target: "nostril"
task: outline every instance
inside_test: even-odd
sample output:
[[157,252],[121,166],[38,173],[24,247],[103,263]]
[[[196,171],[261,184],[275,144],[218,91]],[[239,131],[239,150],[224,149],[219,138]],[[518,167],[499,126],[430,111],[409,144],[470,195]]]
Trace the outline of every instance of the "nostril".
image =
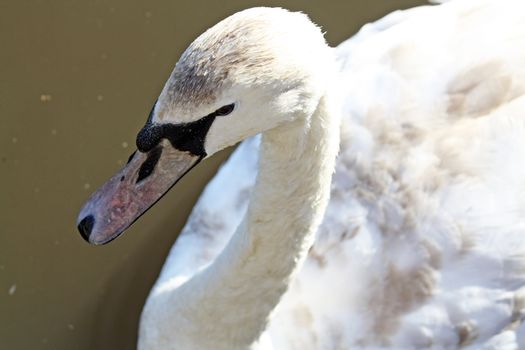
[[162,153],[162,147],[158,146],[149,152],[146,160],[144,161],[139,170],[138,175],[136,182],[137,183],[138,183],[152,174],[153,171],[159,160]]
[[79,223],[77,227],[81,235],[85,240],[89,242],[89,237],[93,228],[95,221],[93,215],[89,215],[85,217],[79,222]]

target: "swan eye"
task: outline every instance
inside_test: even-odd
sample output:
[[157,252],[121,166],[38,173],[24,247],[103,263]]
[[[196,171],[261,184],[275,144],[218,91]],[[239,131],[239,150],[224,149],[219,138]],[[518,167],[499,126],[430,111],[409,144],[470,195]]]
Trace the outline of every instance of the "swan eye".
[[233,102],[232,104],[226,105],[216,110],[213,114],[214,114],[217,116],[225,116],[229,114],[234,110],[235,105]]

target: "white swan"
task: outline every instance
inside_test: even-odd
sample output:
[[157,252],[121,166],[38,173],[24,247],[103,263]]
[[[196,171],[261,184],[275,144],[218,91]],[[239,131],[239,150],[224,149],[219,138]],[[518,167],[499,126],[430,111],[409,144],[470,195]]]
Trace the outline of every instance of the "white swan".
[[279,9],[257,8],[239,12],[206,31],[182,55],[137,140],[140,152],[87,202],[79,217],[79,229],[90,243],[104,243],[116,237],[199,160],[241,140],[261,132],[263,137],[245,141],[206,189],[172,251],[142,313],[139,349],[525,349],[525,111],[525,5],[520,1],[484,1],[456,0],[437,6],[422,7],[395,13],[362,29],[360,33],[334,50],[327,47],[319,29],[303,15]]

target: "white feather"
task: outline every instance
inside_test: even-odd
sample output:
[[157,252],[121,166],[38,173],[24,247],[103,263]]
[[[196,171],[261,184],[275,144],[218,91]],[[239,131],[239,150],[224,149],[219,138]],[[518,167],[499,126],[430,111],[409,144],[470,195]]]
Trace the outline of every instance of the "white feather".
[[[354,37],[337,47],[344,104],[342,108],[341,145],[331,189],[331,200],[308,257],[274,311],[261,339],[253,348],[268,349],[525,349],[525,327],[523,322],[525,302],[525,98],[525,3],[517,0],[493,1],[456,0],[437,6],[422,7],[395,13],[365,27]],[[170,254],[150,298],[175,289],[211,263],[222,251],[244,216],[256,175],[259,137],[243,142],[206,188]],[[142,328],[156,327],[143,321]]]

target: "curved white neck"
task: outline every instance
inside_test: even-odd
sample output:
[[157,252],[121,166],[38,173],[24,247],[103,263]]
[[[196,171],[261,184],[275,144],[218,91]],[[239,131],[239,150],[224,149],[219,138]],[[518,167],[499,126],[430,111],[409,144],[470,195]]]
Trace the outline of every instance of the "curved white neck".
[[246,215],[229,243],[213,264],[179,288],[176,292],[166,296],[164,313],[172,315],[172,338],[179,349],[245,349],[257,341],[266,326],[269,316],[286,290],[292,277],[306,256],[325,211],[329,196],[331,180],[339,145],[339,110],[325,94],[312,116],[303,118],[266,132],[263,136],[260,153],[259,172]]

